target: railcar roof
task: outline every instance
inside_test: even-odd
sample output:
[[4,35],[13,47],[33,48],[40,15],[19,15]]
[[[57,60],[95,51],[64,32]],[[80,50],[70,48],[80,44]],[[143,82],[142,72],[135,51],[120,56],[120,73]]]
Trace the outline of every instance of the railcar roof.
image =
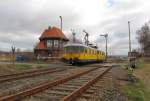
[[72,46],[78,46],[89,47],[83,44],[75,43],[68,43],[70,44],[67,44],[63,47]]
[[[96,50],[95,49],[95,48],[90,47],[83,44],[75,43],[71,43],[64,45],[64,47],[71,46],[80,46],[88,48]],[[96,49],[97,50],[103,52],[103,51]]]

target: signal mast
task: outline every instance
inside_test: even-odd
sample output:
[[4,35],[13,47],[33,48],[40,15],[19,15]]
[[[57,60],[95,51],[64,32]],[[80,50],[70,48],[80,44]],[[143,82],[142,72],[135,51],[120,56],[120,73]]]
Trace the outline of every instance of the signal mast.
[[88,47],[89,43],[89,39],[88,41],[89,35],[89,33],[84,30],[82,31],[85,33],[86,33],[84,38],[85,42],[85,46],[86,44]]

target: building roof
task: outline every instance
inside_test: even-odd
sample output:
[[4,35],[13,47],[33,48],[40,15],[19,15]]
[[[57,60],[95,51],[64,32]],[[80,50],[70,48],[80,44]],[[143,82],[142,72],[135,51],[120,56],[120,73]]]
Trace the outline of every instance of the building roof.
[[35,49],[45,49],[44,42],[42,41],[40,42],[36,45]]
[[53,28],[50,27],[44,31],[41,36],[40,39],[49,38],[58,38],[63,39],[68,41],[68,40],[64,34],[60,29],[56,27],[51,27]]

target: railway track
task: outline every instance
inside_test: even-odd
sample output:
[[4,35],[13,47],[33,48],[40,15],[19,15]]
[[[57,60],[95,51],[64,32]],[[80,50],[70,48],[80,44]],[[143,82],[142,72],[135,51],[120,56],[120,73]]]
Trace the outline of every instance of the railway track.
[[51,73],[62,71],[66,70],[67,69],[62,69],[52,68],[48,68],[46,69],[41,69],[29,71],[27,71],[19,73],[10,74],[6,75],[0,75],[0,83],[6,82],[9,81],[21,79],[26,78],[37,76],[46,74]]
[[[67,69],[62,71],[51,73],[50,73],[43,75],[36,76],[22,79],[16,80],[11,81],[7,82],[0,83],[0,97],[2,97],[9,94],[14,94],[16,92],[22,91],[27,89],[30,88],[31,88],[37,85],[38,84],[40,84],[47,81],[58,79],[64,76],[64,75],[68,75],[72,73],[73,72],[74,72],[79,69],[81,68],[76,68],[72,67],[66,68],[62,67],[62,69],[65,68],[63,69]],[[60,69],[59,67],[58,69]]]
[[[18,100],[20,101],[22,98],[32,96],[37,99],[38,98],[42,99],[42,95],[44,95],[40,92],[48,94],[48,97],[51,99],[55,99],[63,101],[70,101],[75,98],[79,96],[92,86],[95,83],[107,73],[112,67],[102,68],[97,67],[93,67],[91,68],[85,68],[80,70],[80,71],[73,73],[71,73],[73,74],[68,76],[68,75],[56,80],[46,82],[31,88],[23,91],[18,92],[14,94],[8,95],[5,96],[0,98],[0,101],[14,101]],[[46,98],[45,96],[44,98]],[[27,101],[29,101],[28,99]]]

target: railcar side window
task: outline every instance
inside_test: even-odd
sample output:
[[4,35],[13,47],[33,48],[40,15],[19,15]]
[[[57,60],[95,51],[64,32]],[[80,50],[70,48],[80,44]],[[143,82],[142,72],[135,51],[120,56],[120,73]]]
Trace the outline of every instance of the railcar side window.
[[80,51],[78,52],[82,52],[80,53],[84,52],[84,47],[81,47],[80,45],[79,49]]
[[87,53],[87,49],[85,49],[85,53]]
[[68,52],[71,53],[69,52],[74,53],[79,53],[84,51],[84,47],[78,46],[68,46],[66,47],[65,48],[65,52]]
[[89,49],[89,54],[91,54],[91,49]]

